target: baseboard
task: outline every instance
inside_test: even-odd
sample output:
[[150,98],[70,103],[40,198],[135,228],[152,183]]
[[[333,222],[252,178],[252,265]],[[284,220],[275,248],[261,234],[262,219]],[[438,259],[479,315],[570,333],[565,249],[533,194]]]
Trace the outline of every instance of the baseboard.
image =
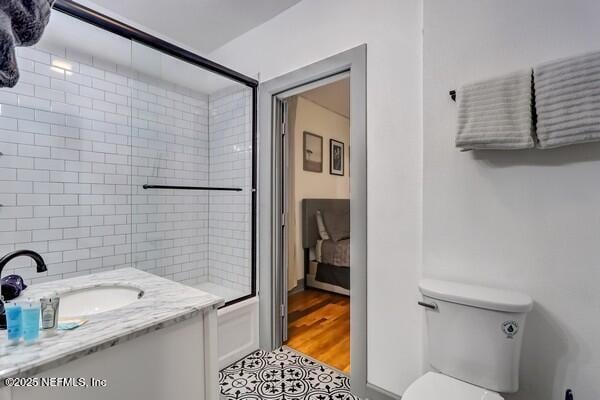
[[401,396],[397,395],[375,385],[368,383],[366,389],[367,400],[400,400]]
[[292,295],[303,291],[305,290],[305,283],[304,279],[301,279],[297,281],[297,286],[290,291],[288,291],[288,295]]

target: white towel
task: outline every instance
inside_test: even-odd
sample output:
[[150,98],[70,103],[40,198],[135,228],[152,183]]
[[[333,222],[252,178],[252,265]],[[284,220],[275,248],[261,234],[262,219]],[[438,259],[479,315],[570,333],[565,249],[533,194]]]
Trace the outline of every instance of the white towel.
[[600,52],[597,52],[543,64],[534,68],[534,81],[537,117],[537,135],[539,140],[538,147],[542,149],[595,141],[600,141]]
[[465,150],[478,149],[522,149],[533,148],[535,144],[533,137],[533,117],[532,70],[528,69],[485,81],[464,85],[457,93],[459,105],[456,141],[456,146]]

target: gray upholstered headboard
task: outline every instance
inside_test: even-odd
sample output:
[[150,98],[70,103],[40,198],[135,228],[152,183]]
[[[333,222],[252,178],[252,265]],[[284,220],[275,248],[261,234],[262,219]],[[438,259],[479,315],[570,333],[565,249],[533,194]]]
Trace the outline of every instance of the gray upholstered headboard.
[[310,248],[316,246],[316,241],[320,239],[315,216],[316,211],[319,210],[323,213],[332,212],[341,213],[350,211],[350,199],[302,199],[302,242],[303,248]]

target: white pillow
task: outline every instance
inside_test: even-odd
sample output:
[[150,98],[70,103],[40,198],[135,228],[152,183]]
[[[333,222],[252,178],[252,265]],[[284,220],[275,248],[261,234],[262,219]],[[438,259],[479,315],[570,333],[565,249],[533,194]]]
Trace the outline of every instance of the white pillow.
[[326,229],[322,214],[321,214],[320,210],[317,210],[315,214],[316,218],[317,225],[319,233],[320,236],[322,240],[330,240],[330,237]]

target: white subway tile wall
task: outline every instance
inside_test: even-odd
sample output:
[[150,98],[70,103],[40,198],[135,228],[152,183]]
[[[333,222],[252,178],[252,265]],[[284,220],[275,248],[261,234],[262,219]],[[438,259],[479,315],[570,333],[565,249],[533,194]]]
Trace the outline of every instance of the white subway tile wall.
[[[187,284],[194,284],[213,279],[232,288],[249,290],[250,284],[250,125],[250,97],[244,88],[209,96],[137,73],[126,66],[115,65],[98,58],[53,46],[50,50],[39,47],[17,49],[22,78],[14,89],[0,89],[0,191],[0,254],[24,247],[39,251],[48,262],[48,273],[37,274],[28,259],[16,259],[7,266],[3,274],[18,273],[32,283],[132,266]],[[166,190],[143,190],[144,183],[197,186],[216,185],[236,185],[246,189],[241,194],[213,195],[200,191]],[[215,107],[209,118],[209,106]],[[216,124],[209,129],[210,120]]]
[[211,94],[209,100],[210,118],[209,116],[210,182],[212,186],[238,187],[244,189],[240,192],[210,192],[209,241],[209,281],[249,294],[251,283],[251,209],[252,133],[251,91],[248,87],[241,90],[232,88]]
[[208,186],[209,157],[208,96],[169,88],[159,82],[147,79],[132,82],[132,92],[139,94],[131,96],[132,112],[132,148],[131,159],[132,219],[133,231],[131,236],[133,265],[137,268],[184,283],[191,285],[208,280],[208,234],[209,200],[208,193],[202,191],[143,189],[142,184],[201,186]]

